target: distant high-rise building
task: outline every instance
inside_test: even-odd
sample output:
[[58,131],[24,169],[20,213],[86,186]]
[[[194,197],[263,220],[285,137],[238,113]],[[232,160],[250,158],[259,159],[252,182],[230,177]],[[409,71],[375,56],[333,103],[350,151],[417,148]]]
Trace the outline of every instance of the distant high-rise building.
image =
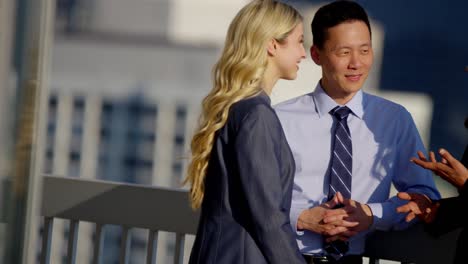
[[[180,188],[187,154],[187,140],[190,132],[187,128],[188,117],[193,119],[195,115],[188,116],[189,111],[197,112],[197,109],[188,109],[188,103],[178,102],[166,104],[169,109],[148,100],[140,93],[120,99],[100,98],[93,96],[85,96],[81,93],[73,94],[63,94],[57,89],[51,95],[49,100],[44,172],[69,177],[80,177],[149,185],[156,184],[171,187]],[[103,263],[117,263],[120,249],[121,227],[109,226],[105,230]],[[132,234],[131,247],[131,263],[142,263],[145,258],[147,233],[136,229]],[[55,248],[66,244],[59,240],[67,237],[66,227],[59,227],[56,232]],[[84,247],[90,249],[92,229],[87,232],[83,240],[88,244],[80,244],[77,248]],[[167,252],[167,258],[173,254],[173,245],[166,243],[162,237],[160,242]],[[86,162],[95,164],[93,173],[86,175]],[[60,259],[65,256],[66,252],[63,248],[53,255]],[[90,147],[98,152],[90,157],[85,153]],[[91,260],[90,252],[77,257]],[[93,135],[88,132],[91,128]],[[86,252],[82,249],[78,252]]]

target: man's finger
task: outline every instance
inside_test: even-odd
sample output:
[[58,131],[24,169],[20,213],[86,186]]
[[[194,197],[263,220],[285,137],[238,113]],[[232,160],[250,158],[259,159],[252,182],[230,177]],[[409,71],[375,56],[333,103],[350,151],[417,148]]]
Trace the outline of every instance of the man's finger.
[[429,155],[430,159],[431,162],[436,163],[437,161],[435,157],[435,155],[433,151],[430,151]]
[[324,214],[324,218],[325,218],[333,216],[338,216],[343,215],[347,216],[349,215],[348,211],[344,208],[337,208],[339,209],[334,209],[326,211]]
[[407,213],[411,211],[410,207],[406,204],[407,205],[403,205],[397,208],[396,211],[399,213]]
[[360,222],[344,220],[344,217],[336,216],[331,216],[333,217],[328,217],[323,219],[324,223],[336,226],[353,227],[358,225],[359,223]]
[[413,158],[411,159],[410,160],[410,161],[426,169],[428,169],[433,170],[434,168],[434,164],[430,162],[419,159]]
[[330,216],[326,214],[325,215],[322,221],[327,224],[333,224],[335,222],[342,220],[343,218],[348,216],[347,214],[331,215]]
[[411,202],[409,202],[408,205],[411,209],[411,211],[415,213],[417,215],[421,214],[422,213],[417,203],[413,201]]
[[324,231],[323,232],[324,235],[326,230],[327,231],[332,230],[336,228],[336,226],[329,224],[322,224],[321,227],[322,227]]
[[404,200],[409,200],[407,201],[411,200],[411,198],[410,194],[409,194],[405,192],[399,192],[397,195],[397,197]]
[[333,197],[332,199],[327,202],[324,203],[324,204],[326,208],[330,208],[330,209],[335,207],[340,204],[339,197],[338,199],[339,192],[337,192]]
[[425,214],[428,215],[430,214],[432,210],[431,209],[429,206],[428,208],[426,208]]
[[332,229],[324,231],[324,234],[322,235],[329,236],[335,236],[347,231],[348,231],[348,228],[346,227],[345,227],[340,226],[336,227]]
[[[353,208],[356,207],[356,201],[355,201],[351,199],[345,199],[343,202],[343,206],[344,204],[346,209],[346,206],[349,206]],[[350,207],[349,209],[351,209]]]
[[416,215],[412,212],[410,213],[405,217],[405,221],[408,222],[412,221],[415,217]]
[[337,200],[339,204],[340,204],[344,203],[344,199],[343,195],[339,192],[337,192],[335,196],[337,197]]
[[427,161],[426,157],[425,156],[422,151],[417,151],[417,154],[419,158],[423,161]]
[[448,151],[442,148],[439,151],[440,156],[448,162],[445,164],[450,164],[452,168],[453,167],[460,162],[452,156]]

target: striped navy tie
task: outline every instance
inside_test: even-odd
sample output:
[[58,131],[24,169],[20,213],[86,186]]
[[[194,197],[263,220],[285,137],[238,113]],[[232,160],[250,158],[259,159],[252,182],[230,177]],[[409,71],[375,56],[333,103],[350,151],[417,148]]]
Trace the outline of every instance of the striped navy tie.
[[347,118],[351,111],[347,106],[333,108],[331,113],[337,120],[334,138],[332,139],[333,143],[333,148],[330,173],[330,181],[328,199],[332,199],[336,192],[340,192],[346,200],[347,199],[351,198],[352,167],[352,146],[351,135],[347,123]]
[[[351,111],[348,107],[345,106],[341,107],[335,107],[330,113],[337,119],[334,138],[332,139],[333,145],[331,158],[330,177],[328,200],[332,199],[336,192],[340,192],[346,200],[347,199],[351,198],[352,168],[352,144],[350,131],[347,122],[347,118]],[[337,259],[341,258],[349,249],[348,243],[338,240],[337,241],[325,244],[325,250],[332,256]]]

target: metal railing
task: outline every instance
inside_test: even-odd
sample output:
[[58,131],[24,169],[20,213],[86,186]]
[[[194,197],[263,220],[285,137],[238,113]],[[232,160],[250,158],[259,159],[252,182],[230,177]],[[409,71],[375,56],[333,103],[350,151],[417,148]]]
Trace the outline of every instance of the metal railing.
[[156,252],[158,236],[158,231],[172,232],[176,234],[176,242],[174,264],[183,264],[184,248],[184,242],[186,234],[195,234],[198,221],[198,213],[192,211],[187,202],[187,195],[186,191],[155,187],[71,178],[44,176],[43,187],[42,216],[45,218],[40,263],[44,264],[49,263],[54,218],[69,219],[70,223],[68,240],[67,263],[75,263],[79,223],[82,221],[94,223],[96,226],[92,264],[101,263],[104,225],[118,225],[123,227],[120,254],[120,263],[128,263],[130,246],[129,232],[131,228],[141,228],[149,230],[146,263],[156,264]]
[[[81,221],[94,223],[96,226],[92,264],[101,264],[103,235],[103,226],[108,225],[117,225],[122,226],[123,230],[120,249],[120,263],[125,264],[129,262],[129,252],[130,248],[129,231],[133,228],[141,228],[149,230],[146,263],[151,264],[156,263],[156,251],[159,231],[171,232],[176,234],[176,240],[174,264],[184,264],[184,243],[186,234],[195,234],[199,216],[197,212],[192,211],[188,204],[187,191],[156,187],[71,178],[44,176],[43,185],[42,215],[44,219],[44,229],[42,241],[41,264],[48,264],[49,260],[54,219],[58,218],[70,220],[66,263],[75,263],[79,225]],[[369,257],[369,264],[378,264],[380,259],[398,261],[402,263],[451,263],[453,259],[455,244],[458,232],[453,232],[438,239],[434,239],[425,233],[421,225],[417,225],[407,230],[396,232],[376,232],[367,239],[365,256]]]

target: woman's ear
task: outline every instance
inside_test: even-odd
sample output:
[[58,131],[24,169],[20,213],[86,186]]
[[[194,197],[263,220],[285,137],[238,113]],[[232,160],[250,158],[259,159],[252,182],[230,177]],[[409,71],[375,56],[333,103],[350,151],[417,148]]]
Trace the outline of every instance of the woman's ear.
[[317,65],[321,65],[319,51],[317,47],[318,46],[313,45],[312,47],[311,45],[310,51],[311,57],[313,60]]
[[271,39],[268,43],[267,47],[267,51],[269,56],[275,56],[276,54],[277,46],[278,44],[276,40],[275,39]]

